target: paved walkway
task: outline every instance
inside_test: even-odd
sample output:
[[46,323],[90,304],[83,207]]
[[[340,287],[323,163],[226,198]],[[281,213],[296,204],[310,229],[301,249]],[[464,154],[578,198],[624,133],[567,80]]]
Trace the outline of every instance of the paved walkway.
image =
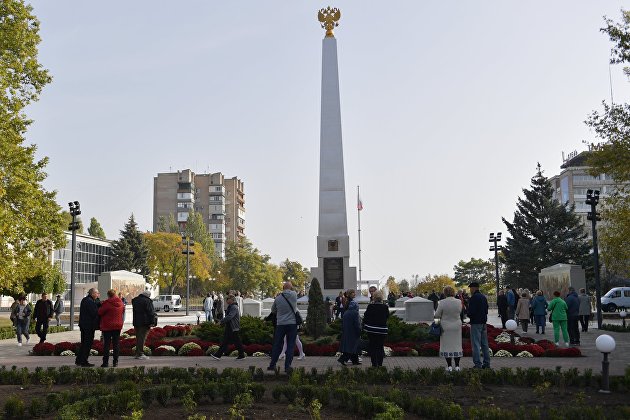
[[[585,357],[577,358],[550,358],[546,357],[532,358],[493,358],[491,364],[493,368],[508,367],[537,367],[554,370],[558,366],[566,369],[575,367],[581,370],[592,369],[595,373],[601,370],[602,355],[595,349],[595,339],[602,333],[609,334],[616,339],[616,349],[610,356],[610,370],[612,375],[623,375],[626,368],[630,368],[630,333],[599,332],[592,322],[588,333],[582,333],[580,349]],[[141,364],[147,367],[215,367],[220,370],[227,367],[245,367],[253,366],[265,369],[269,363],[268,357],[257,358],[253,357],[240,361],[225,356],[219,361],[206,357],[153,357],[145,361],[139,361],[129,356],[121,356],[118,367],[132,367]],[[57,356],[32,356],[28,354],[37,338],[35,335],[31,344],[18,347],[15,339],[0,340],[0,365],[34,368],[39,366],[44,367],[57,367],[65,365],[74,365],[74,358]],[[383,364],[389,368],[397,367],[415,369],[422,367],[439,367],[445,364],[440,357],[388,357]],[[329,367],[340,368],[335,357],[308,357],[301,361],[294,358],[293,367],[304,367],[308,369],[315,367],[319,370],[324,370]],[[198,319],[194,316],[160,314],[159,326],[180,323],[196,323]],[[54,343],[65,341],[75,342],[81,340],[78,328],[74,331],[50,334],[47,341]],[[543,337],[553,339],[552,327],[548,324],[546,336],[538,335],[531,331],[526,335],[539,339]],[[471,357],[464,357],[461,362],[462,368],[469,368],[473,366]],[[491,312],[489,322],[494,325],[501,325],[496,314]],[[91,356],[91,362],[100,365],[101,357]],[[365,358],[362,367],[369,366],[369,359]],[[132,327],[127,322],[124,329]],[[278,366],[283,367],[282,361]]]

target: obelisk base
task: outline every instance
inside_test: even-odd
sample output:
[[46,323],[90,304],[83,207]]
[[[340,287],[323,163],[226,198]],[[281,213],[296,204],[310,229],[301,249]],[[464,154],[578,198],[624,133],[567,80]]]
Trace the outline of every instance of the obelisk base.
[[325,237],[318,236],[317,240],[318,246],[318,267],[311,267],[311,278],[317,278],[320,284],[324,298],[328,297],[332,300],[337,297],[340,291],[344,291],[348,289],[356,289],[357,285],[357,274],[356,267],[349,267],[349,238],[346,234],[336,237],[329,236]]

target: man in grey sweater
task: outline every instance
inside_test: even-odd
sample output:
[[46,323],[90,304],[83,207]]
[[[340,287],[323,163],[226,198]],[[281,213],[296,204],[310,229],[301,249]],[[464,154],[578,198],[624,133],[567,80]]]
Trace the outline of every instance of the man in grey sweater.
[[238,354],[237,360],[241,360],[245,359],[244,349],[240,337],[240,314],[233,295],[229,295],[226,300],[228,306],[225,317],[221,320],[221,324],[225,326],[223,341],[220,347],[216,353],[211,355],[214,359],[219,360],[227,351],[229,344],[235,344]]
[[275,370],[276,365],[283,347],[285,336],[287,341],[287,349],[285,361],[285,372],[290,374],[292,370],[291,364],[293,359],[295,344],[297,333],[297,322],[295,313],[297,309],[297,293],[293,291],[291,282],[285,282],[283,285],[283,292],[275,298],[271,311],[276,314],[276,318],[277,322],[274,334],[271,362],[267,370]]

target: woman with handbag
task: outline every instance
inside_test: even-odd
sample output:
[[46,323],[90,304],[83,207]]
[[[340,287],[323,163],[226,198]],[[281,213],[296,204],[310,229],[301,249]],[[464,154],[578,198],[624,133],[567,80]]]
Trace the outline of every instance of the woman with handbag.
[[439,301],[435,314],[435,318],[439,320],[443,332],[440,338],[440,348],[439,355],[445,358],[447,365],[446,369],[449,373],[453,370],[452,361],[454,358],[455,364],[455,370],[460,371],[459,363],[462,356],[463,358],[462,339],[462,323],[460,318],[461,308],[462,305],[460,300],[454,297],[455,291],[453,287],[447,285],[444,290],[445,299]]
[[368,305],[363,317],[363,329],[368,333],[368,351],[371,359],[372,367],[383,366],[384,350],[384,344],[388,331],[387,322],[389,315],[389,307],[383,303],[383,297],[381,291],[375,291],[372,296],[374,301]]

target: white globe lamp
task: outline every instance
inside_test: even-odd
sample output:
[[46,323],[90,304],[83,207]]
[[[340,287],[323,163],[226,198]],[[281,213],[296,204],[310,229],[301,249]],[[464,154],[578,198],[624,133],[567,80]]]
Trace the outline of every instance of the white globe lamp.
[[514,331],[515,331],[517,327],[517,323],[515,320],[511,319],[506,322],[506,328],[509,332],[510,336],[510,341],[513,346],[515,344]]
[[610,393],[609,386],[609,365],[608,354],[615,350],[616,344],[614,338],[606,334],[604,334],[597,337],[596,342],[596,346],[597,350],[603,353],[602,370],[602,380],[601,389],[598,391],[601,393]]

